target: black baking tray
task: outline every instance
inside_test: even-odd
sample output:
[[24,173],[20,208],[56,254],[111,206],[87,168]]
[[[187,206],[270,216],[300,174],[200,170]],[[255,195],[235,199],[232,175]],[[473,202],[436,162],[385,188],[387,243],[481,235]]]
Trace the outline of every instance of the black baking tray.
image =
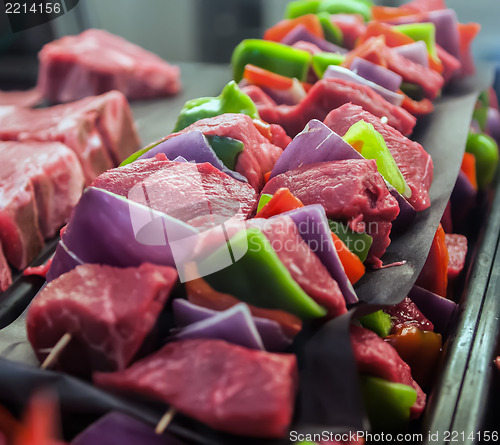
[[[64,413],[71,418],[90,421],[112,409],[119,409],[153,424],[157,422],[165,409],[164,405],[156,405],[114,396],[98,389],[89,384],[53,371],[42,371],[36,368],[37,363],[24,336],[24,314],[19,319],[9,325],[4,332],[11,334],[12,342],[0,351],[0,402],[19,407],[36,387],[51,383],[56,385]],[[428,406],[424,429],[439,428],[441,432],[448,430],[452,424],[458,403],[478,324],[476,320],[485,297],[495,250],[488,256],[489,246],[497,244],[500,231],[500,219],[489,218],[484,234],[480,236],[477,250],[478,254],[463,298],[461,310],[454,333],[447,344],[447,360],[440,381],[445,385],[431,395]],[[183,69],[183,79],[187,88],[181,96],[166,100],[132,104],[139,131],[144,144],[159,139],[170,132],[178,112],[184,102],[188,99],[203,95],[217,95],[229,78],[228,66],[185,65]],[[363,430],[367,427],[358,403],[352,403],[359,395],[345,392],[339,397],[339,391],[343,385],[331,375],[327,387],[317,386],[316,382],[325,382],[325,376],[316,375],[314,368],[312,374],[307,374],[307,390],[302,389],[298,404],[299,408],[294,428],[303,429],[305,425],[309,430],[330,429],[333,423],[347,429]],[[257,440],[238,438],[217,433],[194,421],[179,414],[168,429],[190,442],[208,444],[255,444]],[[325,359],[325,344],[347,332],[347,321],[349,316],[334,320],[310,335],[302,336],[301,341],[307,341],[307,353],[299,359],[311,362]],[[480,80],[468,82],[454,89],[454,111],[464,106],[466,115],[461,117],[466,129],[460,128],[461,135],[456,148],[459,158],[463,148],[468,123],[477,94],[491,80],[487,75]],[[446,196],[442,196],[434,208],[419,215],[415,230],[419,229],[418,223],[427,228],[432,237],[426,236],[427,250],[447,200]],[[404,287],[400,294],[406,294],[423,264],[423,259],[414,260],[410,277],[398,284]],[[331,394],[335,394],[345,409],[335,409],[336,416],[324,409],[325,397],[331,399]],[[424,128],[432,129],[435,122],[427,120],[420,129],[424,145],[426,137],[434,140],[434,147],[439,141]],[[355,369],[348,348],[337,353],[345,357],[348,367]],[[284,444],[290,442],[286,439],[281,441],[259,440],[262,444]],[[441,122],[441,132],[445,129],[450,133],[448,141],[454,141],[453,134],[458,132],[451,128],[444,128]],[[499,206],[500,194],[496,193],[492,213]],[[332,373],[339,372],[339,364],[329,363]],[[331,353],[333,341],[328,351],[331,362],[340,356]],[[19,311],[19,305],[15,312],[9,312],[10,318]],[[472,334],[464,338],[463,329]],[[393,247],[397,247],[398,240],[394,240]],[[345,404],[346,399],[352,399],[351,403]],[[450,383],[456,384],[448,390]],[[355,370],[351,377],[356,378]],[[342,415],[339,423],[338,413]],[[2,335],[0,330],[0,347]]]

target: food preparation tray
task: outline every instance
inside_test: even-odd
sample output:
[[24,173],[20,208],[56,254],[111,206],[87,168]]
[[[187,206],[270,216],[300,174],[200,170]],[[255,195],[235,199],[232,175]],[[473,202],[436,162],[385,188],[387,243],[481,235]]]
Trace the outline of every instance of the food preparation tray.
[[[432,207],[418,216],[415,226],[391,245],[386,262],[402,260],[402,246],[412,244],[404,252],[407,262],[403,269],[389,268],[376,272],[380,278],[367,280],[360,290],[360,294],[367,293],[371,283],[389,301],[399,296],[407,294],[423,263],[437,225],[449,197],[449,193],[460,164],[450,161],[450,157],[460,159],[477,94],[491,82],[491,75],[485,71],[482,76],[464,83],[436,104],[437,113],[420,123],[416,133],[416,139],[431,151],[436,167],[436,180],[431,191],[434,196]],[[112,409],[126,412],[153,424],[157,422],[165,410],[165,406],[127,399],[109,394],[89,384],[54,371],[42,371],[36,368],[37,362],[26,339],[24,314],[0,332],[0,403],[20,407],[34,388],[48,383],[56,386],[63,411],[70,421],[66,425],[75,429]],[[430,397],[423,431],[438,429],[443,432],[457,426],[459,410],[471,367],[469,357],[475,355],[477,333],[481,332],[482,321],[481,308],[486,305],[489,286],[495,276],[492,269],[498,259],[493,260],[500,231],[500,208],[500,193],[493,193],[494,198],[490,218],[485,217],[486,225],[483,233],[479,235],[475,256],[471,255],[473,267],[462,299],[460,312],[447,344],[447,356],[438,387]],[[292,428],[302,430],[333,430],[331,424],[340,425],[340,429],[365,429],[366,425],[357,400],[360,394],[338,389],[351,387],[331,374],[325,376],[325,369],[345,376],[354,365],[349,350],[335,347],[348,344],[347,325],[352,313],[328,323],[318,330],[309,327],[298,339],[299,357],[301,364],[301,388],[296,419]],[[185,101],[194,97],[217,95],[230,78],[230,69],[224,65],[182,64],[185,91],[179,96],[171,99],[132,104],[132,108],[143,143],[148,143],[163,137],[171,131],[178,112]],[[191,442],[207,444],[256,444],[255,439],[236,438],[218,433],[188,418],[178,415],[168,429]],[[9,323],[22,309],[21,304],[9,305],[9,299],[4,299],[0,320]],[[25,304],[34,296],[34,288],[30,288],[23,299],[17,299]],[[289,444],[288,439],[280,441],[258,440],[263,444]],[[345,354],[345,367],[331,361]],[[475,421],[477,428],[482,419],[480,414]],[[351,372],[349,378],[356,379],[356,372]],[[411,240],[416,235],[424,238]]]

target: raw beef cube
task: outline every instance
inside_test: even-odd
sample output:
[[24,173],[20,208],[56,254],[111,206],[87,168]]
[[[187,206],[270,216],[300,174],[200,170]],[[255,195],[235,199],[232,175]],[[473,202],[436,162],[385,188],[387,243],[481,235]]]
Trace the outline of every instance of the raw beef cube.
[[226,113],[221,115],[200,120],[177,133],[167,136],[165,140],[176,135],[195,131],[199,131],[208,136],[214,136],[227,137],[239,140],[244,143],[244,150],[237,158],[235,170],[247,178],[250,185],[254,187],[257,192],[261,190],[265,183],[264,175],[271,170],[285,147],[290,141],[282,128],[276,125],[272,125],[267,129],[263,124],[256,124],[249,116],[242,114]]
[[172,405],[175,409],[204,423],[217,430],[233,434],[256,437],[281,438],[287,434],[292,417],[297,386],[297,367],[296,356],[292,354],[278,354],[249,349],[219,340],[197,339],[169,343],[157,352],[138,362],[124,371],[113,373],[94,373],[94,380],[97,385],[107,388],[135,392],[161,400]]
[[155,323],[177,279],[177,272],[173,268],[145,263],[136,268],[116,268],[109,266],[93,264],[83,264],[49,283],[33,301],[27,314],[27,326],[28,338],[39,359],[44,360],[50,351],[64,334],[69,333],[72,337],[70,342],[63,351],[58,360],[57,367],[71,373],[87,376],[91,371],[108,371],[123,370],[131,361]]
[[83,173],[77,158],[73,151],[59,142],[0,142],[0,162],[2,169],[0,176],[4,187],[10,183],[15,183],[17,178],[24,177],[32,181],[37,209],[39,226],[43,237],[47,238],[54,236],[57,232],[67,221],[82,192],[84,183]]
[[245,219],[250,213],[255,205],[257,196],[253,188],[249,184],[238,181],[217,169],[209,163],[196,164],[188,163],[180,163],[168,160],[165,155],[160,153],[153,158],[136,161],[125,166],[107,171],[101,175],[93,182],[92,186],[106,190],[147,206],[181,220],[196,227],[202,227],[234,217]]
[[389,237],[392,226],[391,222],[396,218],[399,212],[399,206],[396,200],[390,193],[382,177],[378,172],[375,160],[362,159],[326,162],[303,166],[276,176],[269,181],[261,193],[273,194],[279,189],[285,187],[305,205],[314,204],[322,204],[328,217],[332,219],[347,222],[351,229],[357,232],[365,232],[373,237],[373,243],[369,252],[368,262],[379,264],[379,259],[383,254],[390,243]]
[[88,183],[105,170],[111,168],[138,149],[139,141],[135,128],[131,111],[126,99],[120,92],[113,91],[104,95],[88,98],[70,104],[38,109],[28,109],[16,107],[0,107],[0,140],[25,141],[58,141],[64,143],[76,153],[80,161]]
[[0,293],[6,290],[10,286],[12,282],[12,278],[11,271],[8,265],[4,255],[2,245],[0,239]]
[[0,238],[5,256],[8,262],[15,268],[20,269],[24,269],[43,247],[43,238],[39,228],[38,213],[35,196],[34,186],[29,177],[22,176],[18,176],[7,182],[3,180],[0,184]]
[[325,119],[324,124],[341,136],[345,135],[351,126],[361,119],[373,125],[375,129],[383,136],[384,140],[403,176],[411,190],[412,194],[408,200],[418,212],[430,206],[429,192],[433,176],[433,163],[431,157],[419,143],[411,140],[389,125],[382,122],[380,118],[366,111],[362,107],[352,104],[346,104],[329,113]]
[[176,94],[180,89],[180,71],[178,67],[170,65],[159,57],[119,37],[102,30],[90,29],[76,36],[67,36],[45,45],[39,53],[40,64],[38,82],[38,87],[45,98],[54,103],[74,101],[89,96],[101,94],[113,90],[118,90],[130,99],[144,99]]

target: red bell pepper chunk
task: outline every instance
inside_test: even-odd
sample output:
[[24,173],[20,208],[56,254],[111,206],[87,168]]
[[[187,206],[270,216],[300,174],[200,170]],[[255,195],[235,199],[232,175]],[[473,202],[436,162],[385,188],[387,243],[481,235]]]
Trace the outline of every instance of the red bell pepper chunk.
[[461,171],[466,175],[474,189],[478,190],[477,178],[476,173],[476,159],[473,153],[466,152],[464,155],[461,167]]
[[446,5],[445,0],[413,0],[403,6],[408,9],[412,9],[416,11],[423,12],[427,12],[446,9]]
[[315,14],[308,14],[292,19],[285,19],[279,22],[264,33],[264,40],[269,40],[279,42],[292,30],[298,25],[302,25],[315,36],[324,39],[324,32],[319,19]]
[[433,240],[429,254],[422,270],[416,282],[417,285],[446,298],[447,294],[449,256],[445,240],[445,233],[441,224],[440,223]]
[[336,234],[332,232],[332,236],[334,244],[336,250],[340,260],[344,268],[346,274],[352,284],[354,284],[364,275],[365,271],[365,267],[357,255],[350,251],[348,247],[344,243]]
[[[408,44],[414,43],[415,40],[403,33],[395,29],[390,25],[385,23],[373,21],[374,22],[369,23],[364,34],[358,41],[357,45],[361,44],[372,37],[384,36],[386,45],[391,48]],[[443,66],[440,60],[429,55],[428,58],[430,68],[441,74],[443,71]]]
[[369,23],[364,34],[358,39],[357,46],[372,37],[377,37],[381,35],[385,36],[385,42],[387,46],[392,47],[400,46],[416,42],[412,38],[401,32],[395,29],[389,24],[374,21]]
[[247,80],[251,84],[261,87],[266,87],[281,90],[287,90],[293,86],[293,81],[291,78],[278,74],[272,72],[262,68],[256,66],[251,64],[247,64],[244,69],[243,78]]
[[269,181],[271,173],[271,171],[270,171],[266,173],[264,179],[265,177],[265,182],[267,183]]
[[275,192],[273,196],[269,202],[257,213],[256,218],[267,218],[298,208],[303,207],[303,203],[297,198],[286,188],[281,188]]
[[434,109],[433,103],[429,99],[425,98],[419,101],[414,100],[404,94],[404,98],[401,107],[403,108],[415,116],[420,116],[430,114]]

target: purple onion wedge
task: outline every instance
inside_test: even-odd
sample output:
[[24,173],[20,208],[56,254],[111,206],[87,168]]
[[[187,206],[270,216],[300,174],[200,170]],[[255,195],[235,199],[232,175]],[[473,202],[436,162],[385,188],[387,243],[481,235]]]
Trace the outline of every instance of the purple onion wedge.
[[332,277],[338,284],[347,304],[352,304],[358,301],[357,296],[344,270],[335,248],[325,211],[322,205],[318,204],[313,204],[281,214],[291,217],[297,227],[300,234],[311,250],[317,255]]
[[313,118],[306,126],[302,132],[297,135],[285,149],[279,158],[271,172],[270,179],[280,174],[299,167],[303,165],[339,160],[350,159],[363,159],[363,157],[338,135],[321,122]]
[[240,303],[224,311],[219,312],[209,317],[191,324],[181,329],[172,331],[176,340],[203,338],[219,339],[252,349],[265,350],[264,344],[255,324],[247,304]]
[[452,301],[433,293],[418,286],[413,286],[413,287],[408,296],[416,304],[418,308],[433,324],[436,332],[445,334],[454,315],[457,305]]
[[[181,265],[191,254],[192,249],[185,245],[199,232],[192,227],[181,221],[110,192],[92,187],[87,187],[73,212],[62,240],[67,249],[83,262],[103,264],[119,267],[138,266],[144,262],[172,266]],[[56,273],[49,272],[51,279],[57,278]],[[183,247],[179,245],[178,240],[186,240]],[[59,262],[58,256],[64,253],[57,254],[53,261]]]
[[221,171],[222,171],[235,179],[243,182],[247,182],[246,178],[240,174],[227,168],[213,150],[205,136],[199,130],[187,133],[181,134],[166,140],[153,147],[140,156],[138,159],[145,159],[154,157],[157,153],[162,153],[166,155],[168,159],[174,159],[181,155],[185,160],[200,163],[208,162]]
[[[254,322],[263,344],[266,350],[271,351],[284,351],[293,341],[283,331],[280,325],[276,322],[272,320],[259,317],[252,316]],[[173,311],[176,324],[180,327],[184,327],[220,314],[220,312],[215,310],[202,307],[183,299],[175,299],[173,302]]]

